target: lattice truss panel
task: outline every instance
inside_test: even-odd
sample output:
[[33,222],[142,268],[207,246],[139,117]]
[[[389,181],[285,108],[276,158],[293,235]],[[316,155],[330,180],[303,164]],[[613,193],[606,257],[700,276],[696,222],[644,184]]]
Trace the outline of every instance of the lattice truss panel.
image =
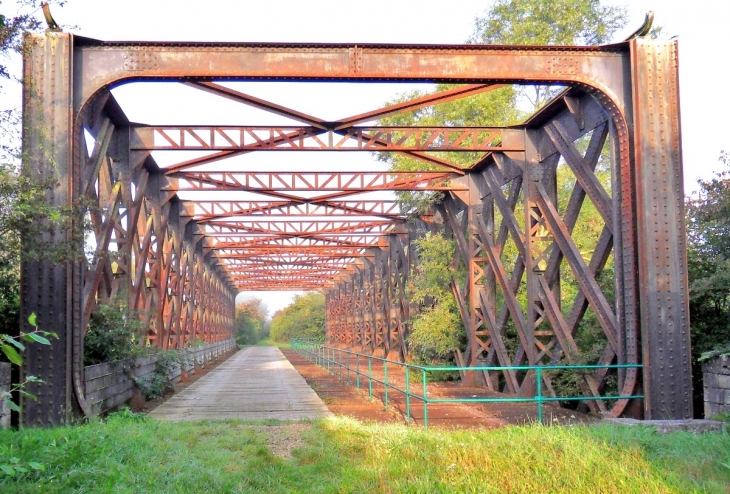
[[[622,187],[630,186],[612,163],[608,137],[611,126],[607,113],[590,95],[578,99],[568,94],[545,110],[537,128],[528,128],[526,153],[492,153],[479,173],[469,174],[470,194],[454,192],[438,207],[458,247],[453,267],[466,273],[463,282],[454,281],[453,288],[469,338],[464,358],[466,365],[610,364],[618,355],[621,362],[639,362],[634,309],[635,282],[630,266],[635,262],[630,251],[614,249],[622,234],[632,239],[631,225],[621,221],[618,206]],[[620,373],[603,370],[583,373],[578,382],[583,394],[602,395],[609,387],[614,394],[633,391],[638,379],[635,368]],[[483,382],[492,389],[519,394],[534,393],[535,374],[506,371],[499,373],[484,372]],[[589,401],[590,408],[596,412],[620,414],[627,402]],[[543,382],[547,392],[556,395],[554,379],[561,380],[560,373],[545,373]],[[619,317],[625,320],[623,332],[618,325]]]
[[182,348],[195,338],[211,342],[230,337],[233,322],[235,290],[222,264],[201,246],[202,232],[185,212],[186,205],[173,194],[165,191],[164,185],[167,181],[147,153],[129,152],[129,127],[115,102],[109,95],[88,115],[84,127],[84,138],[80,144],[85,179],[82,188],[85,218],[92,228],[85,242],[86,258],[83,287],[83,326],[87,328],[92,312],[97,304],[119,297],[126,298],[129,306],[141,315],[148,334],[142,335],[152,345],[167,348]]

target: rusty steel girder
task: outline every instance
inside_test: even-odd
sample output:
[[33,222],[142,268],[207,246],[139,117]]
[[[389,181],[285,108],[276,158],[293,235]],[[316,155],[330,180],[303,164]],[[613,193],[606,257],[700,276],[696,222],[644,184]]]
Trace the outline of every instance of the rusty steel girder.
[[178,183],[169,185],[165,190],[180,191],[245,191],[262,193],[292,191],[347,192],[349,196],[354,193],[382,190],[388,191],[411,190],[465,190],[461,186],[450,183],[453,174],[440,172],[266,172],[211,171],[185,171],[168,173],[167,177],[182,180],[186,185]]
[[253,151],[465,151],[524,151],[519,144],[519,130],[481,127],[350,127],[344,130],[325,130],[314,127],[302,127],[280,126],[273,127],[209,126],[156,126],[134,128],[129,148],[136,151],[171,150],[204,151],[225,151],[230,150]]
[[[642,363],[644,369],[586,374],[580,384],[586,393],[599,397],[614,380],[621,394],[645,394],[642,405],[594,399],[585,404],[597,413],[641,413],[648,418],[684,418],[692,416],[686,262],[679,124],[676,43],[639,40],[595,47],[104,42],[56,32],[26,38],[24,113],[25,172],[61,184],[48,198],[56,205],[84,204],[97,250],[92,259],[55,266],[42,260],[22,263],[22,313],[37,312],[40,325],[60,334],[52,348],[30,348],[23,371],[43,378],[50,386],[32,386],[40,401],[24,403],[24,424],[61,423],[86,410],[83,386],[83,336],[95,304],[121,293],[147,318],[149,342],[164,348],[183,346],[195,336],[213,341],[231,335],[237,290],[304,289],[325,291],[328,342],[398,359],[406,359],[410,315],[419,309],[408,300],[408,277],[419,261],[412,242],[426,231],[442,231],[457,244],[453,268],[468,275],[451,283],[469,343],[456,356],[463,365],[575,362],[586,356],[578,333],[588,323],[602,336],[603,347],[591,363]],[[131,124],[108,90],[116,85],[141,81],[172,81],[300,122],[301,127],[151,126]],[[225,80],[458,82],[458,87],[330,122],[223,86]],[[563,84],[569,88],[517,128],[471,128],[363,127],[376,119],[482,93],[510,84]],[[424,164],[424,170],[405,174],[362,171],[347,173],[210,171],[209,165],[252,152],[306,151],[398,151]],[[361,195],[386,190],[441,191],[446,196],[433,215],[406,224],[407,213],[395,201]],[[529,395],[535,379],[506,371],[481,375],[481,383],[497,391]],[[152,157],[153,150],[206,150],[209,154],[161,168]],[[594,208],[601,225],[588,247],[573,235],[587,208]],[[482,151],[480,158],[464,168],[433,152]],[[240,200],[212,199],[201,194],[228,190],[250,195]],[[568,189],[568,203],[560,202],[557,191]],[[543,375],[546,392],[554,392],[549,376]],[[93,136],[93,149],[85,149],[85,134]]]

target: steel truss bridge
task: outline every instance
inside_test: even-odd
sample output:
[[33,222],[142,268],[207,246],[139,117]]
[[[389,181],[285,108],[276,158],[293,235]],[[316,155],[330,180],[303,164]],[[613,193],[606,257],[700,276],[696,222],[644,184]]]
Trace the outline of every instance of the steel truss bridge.
[[[90,315],[97,304],[120,293],[144,316],[152,346],[182,349],[193,337],[216,342],[233,334],[235,294],[249,290],[320,290],[326,295],[328,343],[399,359],[408,357],[409,316],[419,309],[408,298],[409,273],[419,265],[413,241],[430,231],[442,231],[457,245],[452,267],[465,276],[451,283],[468,341],[458,357],[462,365],[532,365],[587,362],[577,333],[581,324],[592,324],[604,339],[590,364],[644,364],[610,375],[604,370],[585,375],[581,384],[588,395],[600,395],[613,378],[621,395],[644,394],[642,402],[589,401],[592,411],[655,418],[691,418],[692,399],[676,43],[638,39],[612,45],[591,47],[107,42],[54,31],[26,37],[24,115],[25,172],[34,177],[55,179],[59,185],[47,198],[55,205],[80,205],[79,219],[90,221],[96,253],[88,260],[56,265],[42,260],[22,263],[22,319],[36,312],[39,325],[60,335],[52,347],[30,346],[23,369],[49,384],[29,386],[39,401],[24,400],[23,424],[62,423],[88,411],[84,394],[83,339]],[[225,81],[441,82],[455,84],[454,88],[331,122],[227,87]],[[131,123],[109,91],[113,86],[140,81],[178,82],[231,101],[231,109],[243,104],[286,117],[299,126],[156,125]],[[520,125],[511,127],[372,127],[377,119],[491,91],[507,84],[561,84],[568,88]],[[312,152],[401,152],[423,164],[422,171],[392,172],[348,168],[335,172],[290,169],[286,172],[232,169],[224,160],[250,152]],[[429,213],[410,221],[391,191],[438,191],[445,196]],[[498,391],[525,395],[534,392],[534,377],[509,371],[480,375],[481,384]],[[583,245],[578,235],[588,207],[596,209],[599,225],[592,245]],[[204,151],[204,156],[181,158],[169,167],[156,164],[153,151]],[[459,151],[479,156],[468,166],[459,166],[448,158]],[[64,243],[73,236],[59,231],[53,240]]]

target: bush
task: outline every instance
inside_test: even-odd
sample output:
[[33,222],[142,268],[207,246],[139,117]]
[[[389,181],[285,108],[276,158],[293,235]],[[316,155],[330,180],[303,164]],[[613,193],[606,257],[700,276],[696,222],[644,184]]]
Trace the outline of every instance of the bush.
[[144,327],[137,311],[129,308],[120,296],[103,303],[98,304],[94,311],[92,312],[84,342],[84,361],[86,365],[115,361],[139,356],[145,353],[142,343],[142,338]]

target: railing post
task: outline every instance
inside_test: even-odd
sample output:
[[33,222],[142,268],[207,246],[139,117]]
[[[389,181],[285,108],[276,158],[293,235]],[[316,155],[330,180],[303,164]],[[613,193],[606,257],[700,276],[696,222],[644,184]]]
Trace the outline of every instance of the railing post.
[[351,383],[350,370],[350,353],[349,351],[346,353],[347,357],[347,364],[346,368],[347,372],[347,383],[348,387]]
[[368,382],[369,390],[369,399],[372,400],[372,360],[370,356],[368,356],[368,376],[369,384]]
[[359,354],[356,354],[356,386],[359,392],[360,388],[360,380],[359,361]]
[[410,401],[409,378],[409,367],[406,363],[405,368],[405,374],[406,408],[406,422],[410,424]]
[[428,429],[428,405],[427,388],[427,384],[426,373],[425,369],[422,369],[422,377],[423,399],[423,421],[424,429]]
[[383,360],[384,382],[384,398],[385,408],[387,411],[388,407],[388,379],[387,364],[387,360]]
[[536,369],[536,375],[537,381],[536,386],[537,392],[538,414],[538,420],[541,425],[543,422],[543,410],[542,387],[542,369],[538,366]]

